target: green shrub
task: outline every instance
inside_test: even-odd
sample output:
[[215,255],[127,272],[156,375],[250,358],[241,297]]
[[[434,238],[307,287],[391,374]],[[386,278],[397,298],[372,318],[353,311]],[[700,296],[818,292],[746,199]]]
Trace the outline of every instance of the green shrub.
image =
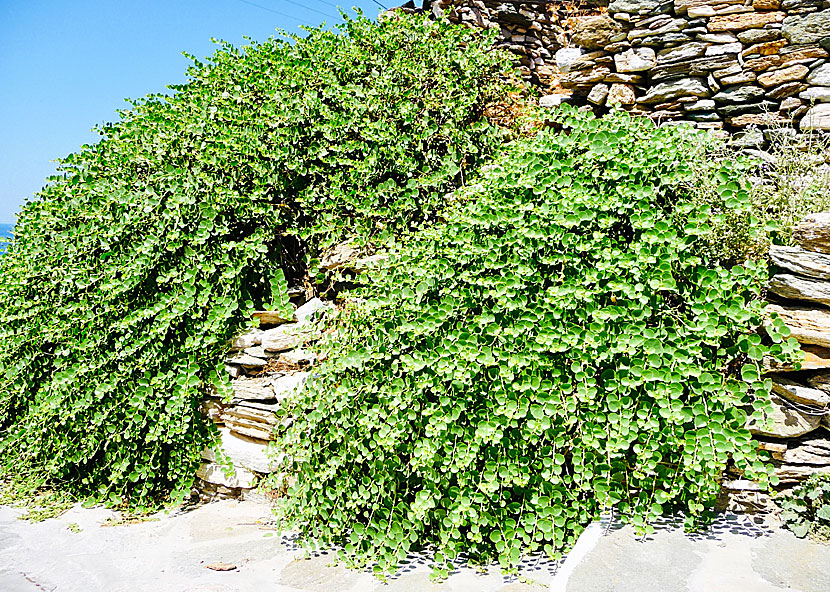
[[[662,127],[617,111],[600,120],[565,107],[555,118],[552,129],[516,143],[481,178],[456,196],[462,204],[442,225],[426,230],[367,279],[368,287],[357,294],[365,303],[352,305],[334,323],[335,332],[324,347],[329,360],[293,406],[284,408],[275,449],[287,451],[296,480],[278,514],[311,541],[341,545],[343,557],[357,565],[375,564],[377,573],[391,571],[414,548],[432,547],[439,575],[460,553],[479,561],[497,559],[505,568],[516,564],[522,554],[540,549],[554,555],[573,543],[583,526],[611,505],[641,530],[668,507],[683,508],[691,521],[701,516],[718,491],[718,480],[728,458],[765,485],[770,479],[744,424],[754,408],[767,409],[769,383],[760,378],[760,363],[766,351],[778,356],[797,347],[773,330],[776,345],[766,348],[754,330],[760,322],[766,265],[724,266],[697,250],[711,231],[711,210],[688,201],[700,137],[687,128]],[[719,166],[711,168],[725,207],[740,212],[751,207],[744,182]]]
[[802,538],[809,536],[818,540],[825,541],[830,540],[830,476],[823,474],[817,474],[812,476],[790,494],[783,497],[778,501],[781,507],[781,518],[785,524],[797,537]]
[[418,18],[398,17],[375,24],[364,18],[348,21],[339,31],[309,30],[307,37],[254,43],[239,50],[225,44],[207,63],[196,62],[188,71],[190,80],[169,96],[155,95],[133,103],[118,122],[101,128],[101,141],[61,160],[60,172],[20,214],[13,243],[0,261],[0,475],[56,484],[78,495],[144,504],[190,487],[202,448],[214,439],[214,430],[201,419],[197,406],[210,384],[223,389],[223,360],[229,339],[245,323],[252,308],[285,306],[286,283],[303,273],[303,247],[296,235],[314,237],[314,248],[357,233],[366,241],[403,235],[442,214],[446,193],[460,182],[464,173],[499,142],[500,133],[481,116],[486,104],[502,93],[506,59],[490,49],[490,40],[471,30]]

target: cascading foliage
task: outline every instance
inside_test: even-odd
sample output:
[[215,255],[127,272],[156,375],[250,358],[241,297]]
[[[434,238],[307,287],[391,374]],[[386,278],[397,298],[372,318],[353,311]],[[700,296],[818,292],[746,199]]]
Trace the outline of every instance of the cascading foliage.
[[[517,141],[478,181],[455,196],[462,205],[444,223],[424,231],[369,277],[357,303],[333,322],[336,330],[324,346],[328,361],[292,407],[286,407],[275,448],[287,452],[296,481],[278,511],[286,524],[301,530],[308,540],[339,545],[348,561],[389,572],[415,548],[432,547],[439,575],[458,555],[514,567],[522,554],[542,550],[553,555],[572,544],[586,523],[611,506],[641,529],[670,506],[684,510],[691,521],[700,516],[718,492],[718,480],[729,458],[763,485],[771,481],[745,426],[748,417],[767,408],[770,384],[759,376],[764,354],[783,358],[797,346],[784,340],[780,322],[769,331],[777,345],[764,346],[755,332],[763,308],[759,296],[767,274],[765,263],[724,266],[704,248],[713,223],[727,215],[740,217],[751,235],[765,232],[751,211],[749,196],[729,164],[705,163],[702,137],[687,128],[662,127],[617,111],[601,119],[564,108],[538,137]],[[711,176],[718,191],[705,206],[690,199],[697,175]]]
[[245,322],[252,307],[285,307],[286,282],[302,270],[303,237],[312,241],[310,251],[354,234],[367,241],[401,236],[442,214],[445,194],[459,184],[464,172],[500,143],[500,133],[481,116],[487,102],[502,95],[508,63],[482,34],[417,17],[396,16],[375,24],[360,16],[335,30],[309,29],[306,37],[253,43],[239,50],[225,44],[206,62],[194,61],[188,80],[169,96],[152,95],[121,112],[120,121],[100,128],[101,140],[61,160],[58,175],[20,213],[13,244],[0,260],[0,476],[57,485],[77,495],[141,505],[189,489],[202,447],[214,436],[197,411],[200,399],[211,383],[220,387],[227,341]]

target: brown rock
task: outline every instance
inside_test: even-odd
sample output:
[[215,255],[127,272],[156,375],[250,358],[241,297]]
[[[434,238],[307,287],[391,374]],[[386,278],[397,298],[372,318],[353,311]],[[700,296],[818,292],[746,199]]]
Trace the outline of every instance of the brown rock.
[[735,127],[746,127],[752,125],[761,127],[782,126],[788,125],[792,123],[792,119],[773,113],[749,113],[727,118],[727,123]]
[[804,250],[826,253],[830,253],[830,212],[822,212],[809,215],[806,217],[797,225],[793,231],[793,238]]
[[644,80],[644,76],[637,74],[611,73],[604,80],[604,82],[609,83],[634,84],[641,84]]
[[787,307],[771,304],[766,307],[767,319],[764,326],[772,327],[772,317],[775,313],[790,330],[790,336],[803,344],[810,344],[825,347],[830,347],[830,311],[825,309],[798,307]]
[[574,45],[588,49],[600,49],[609,44],[614,36],[623,30],[621,26],[616,20],[607,15],[601,15],[599,16],[577,17],[572,34],[572,41]]
[[650,71],[651,80],[655,82],[670,78],[674,78],[680,76],[706,76],[710,71],[725,69],[738,64],[737,56],[734,54],[725,54],[723,55],[699,58],[693,60],[657,66]]
[[753,12],[734,15],[716,16],[711,19],[708,24],[708,29],[710,32],[731,31],[740,31],[753,28],[760,28],[767,24],[783,22],[787,15],[783,12],[754,13]]
[[[674,9],[677,14],[683,14],[687,13],[688,9],[692,7],[697,7],[710,5],[714,3],[713,0],[674,0]],[[746,2],[743,0],[717,0],[716,4],[720,6],[731,5],[742,5]]]
[[782,455],[782,460],[788,464],[798,465],[802,464],[811,465],[830,465],[830,442],[827,438],[815,437],[810,436],[799,440]]
[[745,57],[756,55],[765,56],[778,54],[781,49],[787,45],[787,41],[783,39],[780,40],[757,44],[746,49],[742,52],[742,56]]
[[233,564],[221,562],[216,562],[204,566],[207,568],[214,571],[229,571],[236,570],[237,566]]
[[560,78],[560,83],[563,88],[572,88],[582,86],[592,86],[597,83],[602,82],[610,73],[610,69],[606,67],[597,67],[590,70],[584,70],[569,72]]
[[816,46],[796,50],[788,53],[784,53],[747,60],[744,65],[744,68],[759,72],[773,67],[789,65],[796,63],[804,63],[811,62],[816,59],[825,58],[829,55],[825,50],[820,47]]
[[294,321],[293,314],[289,315],[276,311],[254,311],[251,316],[254,318],[259,319],[261,326],[278,325]]
[[773,392],[782,398],[797,404],[811,406],[817,408],[817,414],[821,410],[827,408],[830,403],[830,395],[823,391],[818,389],[805,386],[783,377],[772,376],[772,388]]
[[806,66],[798,64],[779,70],[777,70],[759,75],[757,79],[758,83],[765,87],[770,87],[777,86],[784,83],[803,79],[810,71]]
[[748,422],[747,427],[753,435],[777,438],[791,438],[801,436],[811,432],[819,427],[821,416],[808,414],[794,408],[792,404],[785,401],[773,394],[771,395],[772,411],[770,416],[771,424],[766,426],[753,420]]
[[753,0],[752,5],[753,8],[758,11],[771,10],[777,10],[780,6],[780,0]]
[[729,76],[724,77],[719,81],[725,86],[733,85],[750,83],[755,81],[757,77],[754,72],[749,71],[747,72],[741,72],[737,74]]
[[[773,245],[768,252],[773,263],[798,275],[821,279],[830,280],[830,255],[804,249],[797,247]],[[796,99],[799,104],[801,100]]]
[[634,88],[632,85],[615,83],[610,88],[606,101],[607,104],[632,105],[636,103],[636,96]]
[[797,82],[791,82],[785,83],[778,87],[767,93],[767,96],[773,99],[778,100],[788,98],[801,92],[807,88],[807,85],[802,82],[795,81]]
[[830,349],[812,345],[802,345],[801,350],[797,355],[797,360],[791,364],[781,364],[770,358],[764,358],[764,369],[770,371],[785,372],[801,370],[819,370],[830,369]]

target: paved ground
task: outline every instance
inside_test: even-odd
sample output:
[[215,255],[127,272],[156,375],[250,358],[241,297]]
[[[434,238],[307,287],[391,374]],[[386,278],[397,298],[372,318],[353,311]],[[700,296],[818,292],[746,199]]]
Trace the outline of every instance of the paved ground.
[[[644,542],[637,539],[629,529],[594,524],[562,567],[543,562],[525,566],[522,580],[505,578],[495,569],[483,574],[463,566],[441,586],[430,583],[426,563],[415,561],[388,584],[381,584],[369,574],[332,566],[330,556],[306,557],[267,525],[268,507],[252,503],[226,501],[203,506],[186,513],[164,515],[157,521],[129,525],[101,526],[116,515],[106,510],[76,508],[59,518],[35,524],[16,519],[22,511],[0,506],[0,592],[232,592],[259,589],[277,592],[529,592],[533,591],[572,592],[686,591],[693,592],[825,592],[830,591],[830,547],[796,539],[787,531],[762,529],[733,517],[722,520],[709,534],[693,537],[668,524]],[[237,566],[234,571],[216,572],[205,566],[219,562]]]

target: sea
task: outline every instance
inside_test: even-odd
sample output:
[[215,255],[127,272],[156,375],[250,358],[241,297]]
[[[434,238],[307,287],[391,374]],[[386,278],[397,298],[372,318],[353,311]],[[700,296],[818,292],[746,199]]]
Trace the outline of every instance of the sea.
[[4,253],[6,241],[11,237],[14,225],[10,224],[0,224],[0,254]]

